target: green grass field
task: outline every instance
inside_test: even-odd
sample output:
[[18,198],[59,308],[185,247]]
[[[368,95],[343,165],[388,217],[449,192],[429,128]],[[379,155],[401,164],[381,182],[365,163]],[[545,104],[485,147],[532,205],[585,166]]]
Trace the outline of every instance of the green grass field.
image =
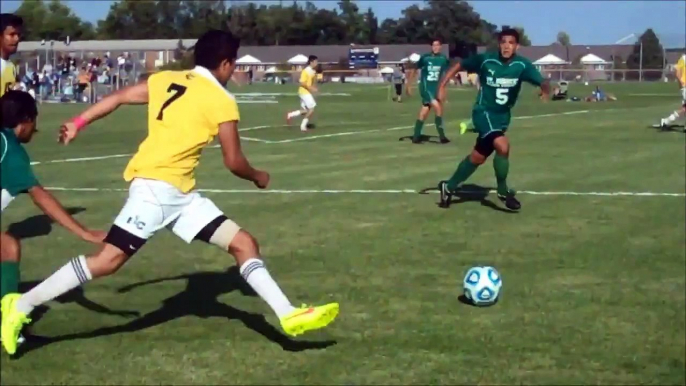
[[[679,132],[661,132],[647,127],[680,105],[675,84],[608,84],[603,87],[620,98],[615,103],[539,103],[532,88],[524,89],[509,135],[512,145],[510,180],[524,206],[518,214],[504,212],[495,196],[468,197],[448,210],[437,208],[438,195],[415,193],[449,176],[474,143],[474,134],[459,136],[456,123],[469,116],[474,90],[453,90],[445,113],[451,145],[413,145],[397,138],[410,133],[420,103],[416,96],[398,104],[387,101],[387,89],[378,86],[322,85],[319,91],[351,95],[318,97],[317,128],[307,133],[283,126],[284,113],[299,105],[292,86],[247,86],[231,91],[294,93],[276,99],[274,104],[240,104],[243,121],[244,148],[253,165],[271,172],[273,194],[255,194],[252,184],[236,179],[223,166],[218,148],[206,149],[198,174],[199,186],[219,207],[258,238],[271,272],[295,304],[339,301],[342,313],[331,327],[292,341],[282,335],[268,305],[245,291],[229,256],[202,244],[187,245],[163,230],[116,275],[87,285],[84,290],[50,303],[35,318],[32,333],[41,337],[16,360],[1,354],[2,384],[596,384],[685,384],[685,351],[685,135]],[[73,105],[41,105],[40,132],[28,148],[43,186],[61,188],[54,194],[88,226],[107,230],[127,196],[122,175],[128,156],[54,163],[48,161],[132,154],[146,134],[145,108],[128,106],[89,128],[71,147],[56,144],[57,127],[84,107]],[[15,201],[2,216],[2,226],[23,237],[23,280],[30,283],[44,278],[71,258],[94,249],[48,221],[26,196]],[[495,307],[475,308],[458,302],[463,274],[471,265],[494,264],[505,279],[502,297]],[[119,333],[73,340],[59,337],[106,326],[122,326]],[[470,184],[491,189],[495,183],[490,161],[475,174]],[[119,294],[120,287],[151,280],[157,281]],[[576,85],[570,93],[585,97],[592,88]]]

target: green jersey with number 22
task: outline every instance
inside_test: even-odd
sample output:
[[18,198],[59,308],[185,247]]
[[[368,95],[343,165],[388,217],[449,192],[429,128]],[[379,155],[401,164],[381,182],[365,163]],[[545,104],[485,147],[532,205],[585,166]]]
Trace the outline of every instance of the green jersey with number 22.
[[437,88],[439,82],[442,76],[447,70],[449,66],[449,59],[443,54],[434,55],[433,53],[422,54],[416,65],[421,71],[420,85],[425,88],[430,88],[432,87]]
[[481,85],[474,107],[475,110],[483,110],[495,113],[508,113],[515,104],[521,89],[522,80],[539,87],[543,81],[542,75],[528,59],[515,54],[510,60],[505,62],[500,56],[498,52],[488,52],[469,57],[461,61],[461,69],[478,74]]

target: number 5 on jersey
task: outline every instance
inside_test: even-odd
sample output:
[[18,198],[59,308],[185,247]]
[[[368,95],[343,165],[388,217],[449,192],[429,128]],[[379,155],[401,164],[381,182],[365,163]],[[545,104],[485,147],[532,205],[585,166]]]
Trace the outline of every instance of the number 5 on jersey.
[[167,90],[168,93],[174,91],[174,93],[162,106],[160,110],[156,119],[161,121],[163,118],[164,110],[168,107],[175,101],[181,97],[187,91],[187,87],[175,83],[171,83]]
[[499,88],[497,89],[496,90],[496,103],[503,105],[507,104],[507,103],[509,99],[509,94],[508,96],[509,89],[507,88]]

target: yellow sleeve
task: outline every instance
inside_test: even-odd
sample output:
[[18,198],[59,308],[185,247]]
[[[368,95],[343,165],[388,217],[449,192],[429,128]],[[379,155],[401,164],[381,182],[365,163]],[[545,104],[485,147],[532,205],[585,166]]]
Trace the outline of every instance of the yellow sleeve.
[[207,109],[206,115],[212,127],[211,133],[215,136],[218,131],[218,127],[221,123],[233,121],[240,121],[240,116],[238,107],[235,98],[226,92],[222,92],[212,98],[212,102],[206,105]]
[[686,70],[686,61],[683,56],[678,62],[676,68],[681,70],[682,71]]
[[307,84],[309,81],[308,77],[309,79],[308,72],[305,70],[304,69],[301,73],[301,75],[299,81],[300,83],[304,83],[303,82]]

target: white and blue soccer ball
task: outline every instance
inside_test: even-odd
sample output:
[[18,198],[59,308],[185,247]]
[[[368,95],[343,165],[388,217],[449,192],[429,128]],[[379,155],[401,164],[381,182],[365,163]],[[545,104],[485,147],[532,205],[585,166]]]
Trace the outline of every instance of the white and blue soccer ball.
[[488,266],[477,266],[469,269],[466,274],[463,281],[464,296],[475,305],[480,306],[486,306],[494,304],[498,299],[503,283],[502,279],[499,273],[494,267]]

